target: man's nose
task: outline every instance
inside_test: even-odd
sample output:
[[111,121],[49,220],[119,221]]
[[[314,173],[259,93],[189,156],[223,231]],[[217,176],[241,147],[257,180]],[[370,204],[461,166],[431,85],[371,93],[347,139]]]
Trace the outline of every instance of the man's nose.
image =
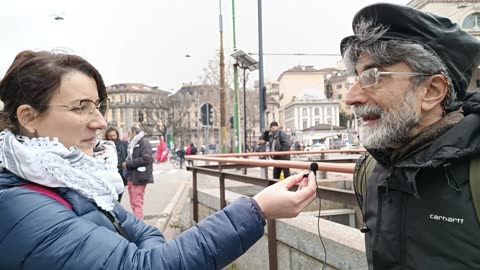
[[346,96],[345,103],[350,106],[358,105],[367,103],[368,98],[367,94],[363,88],[361,86],[359,81],[356,81],[351,87],[348,91]]

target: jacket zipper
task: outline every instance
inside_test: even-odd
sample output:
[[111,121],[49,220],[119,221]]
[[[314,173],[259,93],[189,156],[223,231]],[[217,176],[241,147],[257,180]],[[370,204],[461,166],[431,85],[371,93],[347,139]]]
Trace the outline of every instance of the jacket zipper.
[[406,196],[402,191],[401,196],[401,206],[400,204],[401,210],[401,233],[400,238],[401,248],[400,252],[401,252],[400,256],[401,262],[401,269],[406,269],[406,242],[405,237],[406,231],[405,233],[406,227],[406,215],[407,209]]

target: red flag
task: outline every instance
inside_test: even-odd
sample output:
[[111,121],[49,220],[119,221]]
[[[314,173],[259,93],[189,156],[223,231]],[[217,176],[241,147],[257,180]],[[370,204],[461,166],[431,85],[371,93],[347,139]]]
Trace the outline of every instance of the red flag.
[[168,150],[166,142],[162,139],[161,138],[160,142],[157,147],[156,158],[158,161],[162,163],[167,161],[168,155]]

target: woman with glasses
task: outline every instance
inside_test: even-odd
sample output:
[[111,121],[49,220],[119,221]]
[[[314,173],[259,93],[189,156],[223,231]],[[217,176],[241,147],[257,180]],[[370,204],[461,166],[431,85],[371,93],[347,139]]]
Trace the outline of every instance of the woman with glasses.
[[[43,52],[24,51],[18,54],[0,83],[0,97],[5,107],[0,113],[0,214],[0,269],[186,269],[221,269],[240,256],[263,236],[265,219],[294,217],[315,198],[315,179],[312,172],[305,180],[301,173],[269,187],[251,198],[239,198],[222,210],[205,219],[170,242],[166,242],[160,231],[147,225],[123,208],[115,199],[125,189],[117,169],[117,155],[113,142],[96,139],[95,133],[107,127],[104,116],[108,109],[108,101],[105,86],[101,76],[93,66],[78,56]],[[292,192],[287,190],[295,184],[299,184],[298,191]]]

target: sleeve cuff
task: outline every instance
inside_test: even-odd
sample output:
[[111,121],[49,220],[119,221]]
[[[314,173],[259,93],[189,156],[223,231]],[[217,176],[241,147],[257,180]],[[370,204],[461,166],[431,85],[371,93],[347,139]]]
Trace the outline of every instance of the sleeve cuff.
[[266,224],[265,217],[261,209],[255,199],[251,198],[250,199],[250,200],[259,216],[264,227]]

